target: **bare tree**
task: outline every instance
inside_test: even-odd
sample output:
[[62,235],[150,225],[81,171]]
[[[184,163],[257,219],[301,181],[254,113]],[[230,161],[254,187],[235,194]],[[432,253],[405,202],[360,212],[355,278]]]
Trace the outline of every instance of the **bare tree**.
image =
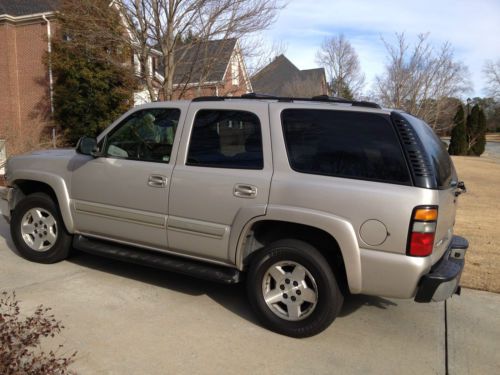
[[487,81],[487,85],[486,90],[489,96],[494,97],[492,98],[500,99],[500,58],[496,62],[490,61],[486,62],[483,69],[483,73]]
[[412,114],[422,118],[435,128],[446,100],[470,89],[470,84],[468,78],[468,70],[466,66],[455,60],[451,44],[446,42],[436,51],[428,40],[428,34],[420,34],[415,45],[411,46],[405,38],[405,33],[396,34],[396,40],[393,45],[383,39],[386,48],[388,61],[383,75],[376,77],[376,93],[380,101],[386,106],[403,109]]
[[[195,48],[205,41],[213,39],[219,39],[238,38],[265,29],[275,20],[277,11],[283,7],[283,2],[279,0],[117,0],[113,3],[120,9],[123,19],[127,26],[134,51],[140,60],[148,90],[152,98],[155,98],[155,89],[152,78],[159,78],[159,96],[167,100],[172,99],[174,87],[174,77],[176,66],[182,62],[191,47]],[[160,52],[161,76],[155,77],[151,67],[147,60],[152,48]],[[191,37],[188,41],[182,38],[189,33]]]
[[274,41],[268,45],[262,37],[255,37],[243,39],[241,46],[243,55],[248,64],[247,69],[250,77],[252,77],[262,69],[269,64],[279,56],[286,53],[287,49],[287,45],[282,41]]
[[339,96],[344,96],[351,99],[360,95],[365,83],[365,77],[362,72],[357,53],[350,43],[343,34],[337,36],[325,38],[320,49],[316,55],[316,59],[317,63],[323,65],[326,69],[329,78],[331,82],[331,88],[334,95]]

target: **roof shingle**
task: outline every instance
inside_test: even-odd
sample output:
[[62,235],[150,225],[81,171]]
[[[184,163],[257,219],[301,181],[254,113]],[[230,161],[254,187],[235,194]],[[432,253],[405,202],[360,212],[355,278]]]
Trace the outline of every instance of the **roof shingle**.
[[59,1],[57,0],[0,0],[0,15],[8,15],[16,17],[21,16],[55,11],[57,9]]
[[305,70],[300,70],[289,60],[283,55],[278,55],[273,61],[258,72],[251,80],[254,92],[265,94],[280,96],[289,96],[288,91],[291,83],[295,83],[299,86],[305,81],[318,87],[318,94],[321,94],[323,90],[323,83],[326,81],[324,68],[309,69]]
[[[218,82],[222,81],[237,41],[236,39],[224,39],[216,40],[206,41],[179,48],[175,50],[176,65],[174,77],[174,84],[182,84],[204,82]],[[164,73],[161,65],[158,70],[160,74]]]

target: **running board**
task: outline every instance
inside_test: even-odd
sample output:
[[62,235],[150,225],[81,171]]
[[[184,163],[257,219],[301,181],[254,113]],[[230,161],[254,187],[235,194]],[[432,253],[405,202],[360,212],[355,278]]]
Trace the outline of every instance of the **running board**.
[[225,267],[174,256],[157,253],[150,250],[103,241],[95,239],[91,239],[80,235],[75,235],[73,241],[73,247],[84,252],[109,258],[136,264],[187,275],[206,280],[227,284],[234,284],[241,281],[241,272],[233,268]]

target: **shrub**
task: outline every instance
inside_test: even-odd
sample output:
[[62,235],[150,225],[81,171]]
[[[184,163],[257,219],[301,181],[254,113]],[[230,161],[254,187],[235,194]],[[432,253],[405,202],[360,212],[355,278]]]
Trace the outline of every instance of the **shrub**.
[[57,354],[64,345],[59,345],[59,349],[55,351],[44,352],[41,347],[41,338],[54,337],[65,327],[50,314],[51,309],[39,305],[32,315],[22,316],[19,304],[15,292],[9,293],[3,291],[0,295],[0,375],[18,375],[22,374],[33,375],[72,374],[68,367],[75,360],[76,352],[68,356],[61,356]]
[[486,121],[484,111],[477,104],[473,106],[470,114],[467,119],[467,134],[468,142],[469,146],[467,154],[473,156],[480,156],[485,150],[486,138],[485,140],[486,128]]
[[448,149],[449,155],[466,155],[468,146],[467,141],[466,129],[465,120],[465,116],[463,106],[460,104],[454,117],[454,127],[451,134],[450,144]]

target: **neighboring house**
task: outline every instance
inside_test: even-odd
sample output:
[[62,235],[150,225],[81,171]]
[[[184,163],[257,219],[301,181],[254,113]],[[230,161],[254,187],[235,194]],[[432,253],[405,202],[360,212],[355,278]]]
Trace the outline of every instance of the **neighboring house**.
[[300,70],[289,60],[283,55],[279,55],[268,65],[255,74],[251,79],[253,89],[256,93],[280,96],[308,97],[316,95],[323,95],[328,94],[328,89],[325,72],[324,68],[320,68],[304,70]]
[[44,57],[50,46],[50,36],[53,31],[54,10],[58,1],[44,0],[0,0],[0,86],[1,90],[0,101],[0,139],[6,140],[6,147],[9,154],[23,151],[37,145],[41,132],[47,129],[51,106],[50,92],[51,80],[51,75],[48,68],[43,62]]
[[[45,64],[44,60],[51,48],[51,38],[55,30],[55,13],[60,2],[56,0],[0,0],[0,141],[4,141],[7,154],[14,154],[38,147],[41,134],[50,131],[52,106],[52,75],[49,64]],[[251,85],[237,40],[232,39],[203,42],[187,49],[181,47],[176,52],[178,60],[174,83],[174,98],[191,98],[203,95],[239,95],[252,91]],[[156,84],[163,80],[160,64],[160,51],[152,50],[149,62],[151,71],[155,71]],[[150,101],[146,89],[134,94],[135,105]],[[142,73],[136,56],[133,61],[137,74]]]
[[[214,40],[191,44],[187,47],[180,46],[175,52],[176,66],[173,80],[174,86],[174,99],[182,98],[189,99],[200,96],[236,96],[251,92],[252,88],[237,39],[225,39],[223,40]],[[155,73],[156,83],[164,81],[164,69],[160,61],[160,52],[152,50],[149,65]],[[149,95],[146,88],[135,94],[134,99],[136,104],[149,101]],[[133,60],[137,62],[137,57]],[[136,72],[138,68],[136,63]]]

